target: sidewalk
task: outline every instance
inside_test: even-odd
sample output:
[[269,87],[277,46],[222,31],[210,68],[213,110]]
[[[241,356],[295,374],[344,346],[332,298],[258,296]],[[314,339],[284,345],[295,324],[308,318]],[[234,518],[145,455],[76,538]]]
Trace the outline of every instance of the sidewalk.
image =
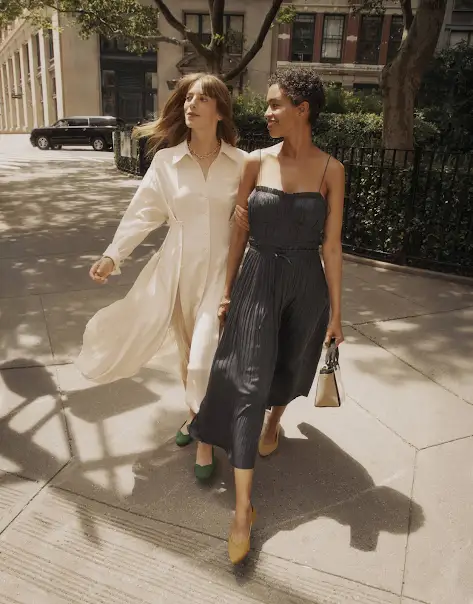
[[[122,274],[105,287],[94,286],[87,274],[91,262],[105,248],[138,182],[116,173],[111,159],[99,163],[82,150],[79,161],[31,161],[31,167],[0,174],[0,604],[176,604],[182,602],[243,604],[471,604],[473,600],[473,479],[473,287],[346,262],[344,280],[345,343],[340,356],[348,400],[342,409],[313,409],[304,398],[292,403],[284,417],[280,451],[270,459],[258,461],[254,492],[257,513],[250,559],[242,568],[233,569],[227,559],[226,541],[233,505],[232,473],[223,454],[218,452],[219,466],[215,483],[204,489],[193,478],[193,446],[179,451],[172,438],[187,414],[171,348],[163,365],[152,362],[133,379],[98,387],[79,376],[71,361],[79,350],[83,329],[89,317],[99,308],[122,296],[165,234],[157,231],[126,263]],[[34,150],[24,147],[24,162]],[[2,136],[0,153],[7,153]]]

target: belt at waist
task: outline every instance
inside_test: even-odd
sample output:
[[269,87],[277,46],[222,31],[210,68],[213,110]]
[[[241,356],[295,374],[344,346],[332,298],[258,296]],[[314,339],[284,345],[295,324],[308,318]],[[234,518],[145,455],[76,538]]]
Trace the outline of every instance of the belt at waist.
[[319,246],[301,247],[284,247],[258,243],[251,239],[249,240],[250,247],[264,254],[268,254],[276,256],[296,256],[301,254],[312,255],[319,253]]

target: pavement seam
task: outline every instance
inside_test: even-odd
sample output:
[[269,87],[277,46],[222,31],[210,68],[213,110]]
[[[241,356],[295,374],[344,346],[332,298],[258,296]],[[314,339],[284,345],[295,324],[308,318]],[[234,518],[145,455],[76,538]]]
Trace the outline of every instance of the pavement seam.
[[47,480],[41,481],[25,477],[17,473],[7,472],[6,473],[28,481],[33,482],[39,485],[40,487],[26,502],[21,509],[0,531],[1,536],[19,517],[29,506],[48,486],[55,478],[71,461],[70,459],[69,461],[65,463]]
[[401,596],[401,602],[404,595],[405,581],[406,572],[407,566],[407,560],[409,544],[410,535],[412,522],[412,508],[415,482],[417,467],[418,451],[416,450],[415,454],[413,475],[412,480],[410,492],[410,500],[409,515],[407,536],[404,555],[404,564],[402,573]]
[[[194,529],[190,527],[159,519],[138,512],[127,508],[122,508],[115,504],[102,501],[81,493],[78,493],[66,487],[58,485],[50,485],[50,490],[56,490],[71,494],[75,496],[122,513],[130,514],[133,516],[152,522],[160,523],[164,525],[215,539],[225,544],[227,540],[217,535]],[[274,554],[260,550],[259,551],[265,556],[287,562],[301,568],[309,568],[314,571],[330,576],[352,582],[361,586],[377,590],[384,593],[400,597],[400,594],[392,591],[357,580],[333,573]],[[349,501],[364,493],[373,490],[376,486],[361,492],[354,497],[347,500]],[[340,504],[338,503],[321,509],[328,509]],[[251,551],[256,551],[253,547]]]
[[[449,393],[453,395],[460,400],[472,406],[473,404],[469,401],[460,396],[455,392],[444,385],[438,382],[433,378],[427,374],[415,367],[392,351],[391,351],[386,348],[380,343],[376,341],[371,337],[360,330],[354,325],[350,325],[354,330],[362,336],[366,338],[374,344],[384,350],[389,354],[393,356],[410,368],[424,377],[444,390]],[[453,312],[452,310],[447,312]]]
[[420,450],[419,449],[391,427],[385,423],[378,417],[372,413],[369,409],[367,409],[356,399],[351,395],[347,393],[347,397],[357,405],[361,409],[371,417],[385,428],[389,430],[390,432],[394,434],[403,442],[416,451]]
[[360,322],[352,323],[348,323],[345,325],[356,327],[354,326],[372,325],[380,323],[387,323],[404,319],[416,318],[420,317],[429,316],[435,316],[443,314],[446,314],[468,310],[473,308],[473,304],[468,305],[460,307],[446,310],[441,310],[430,312],[423,312],[418,314],[406,315],[395,317],[383,319],[377,319],[369,321]]
[[472,434],[452,439],[438,443],[419,448],[418,450],[419,452],[428,450],[450,444],[460,441],[464,440],[471,439],[473,438],[473,432]]

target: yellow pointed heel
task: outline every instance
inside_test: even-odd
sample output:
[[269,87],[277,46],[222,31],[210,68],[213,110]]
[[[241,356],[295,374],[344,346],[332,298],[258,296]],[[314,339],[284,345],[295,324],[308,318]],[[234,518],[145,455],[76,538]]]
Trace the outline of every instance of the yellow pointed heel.
[[230,560],[233,565],[236,565],[242,562],[247,556],[249,552],[251,547],[250,543],[251,539],[252,526],[256,519],[256,509],[252,506],[251,520],[249,530],[248,537],[245,541],[238,543],[234,542],[232,535],[229,536],[228,545],[228,552]]
[[270,455],[276,451],[279,445],[279,441],[281,426],[279,423],[276,432],[276,438],[273,443],[267,444],[264,441],[264,436],[261,436],[258,446],[258,452],[261,457],[266,457]]

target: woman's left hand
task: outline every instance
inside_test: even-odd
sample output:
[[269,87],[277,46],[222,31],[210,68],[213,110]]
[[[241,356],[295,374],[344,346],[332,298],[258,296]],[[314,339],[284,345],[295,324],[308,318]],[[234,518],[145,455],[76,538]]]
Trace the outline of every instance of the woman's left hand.
[[344,341],[344,337],[342,327],[341,320],[331,320],[328,326],[326,334],[325,342],[325,346],[329,346],[332,338],[335,338],[336,346],[338,346]]

